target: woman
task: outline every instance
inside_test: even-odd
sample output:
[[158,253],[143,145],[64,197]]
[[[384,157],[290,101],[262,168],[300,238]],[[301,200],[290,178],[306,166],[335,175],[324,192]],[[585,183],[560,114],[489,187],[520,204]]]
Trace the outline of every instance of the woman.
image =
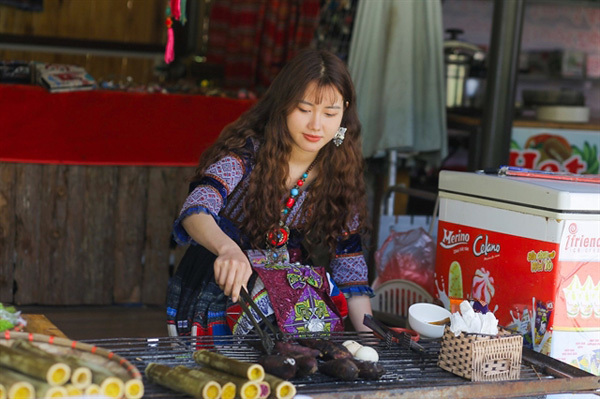
[[[236,303],[241,288],[247,289],[266,315],[275,319],[281,327],[291,332],[333,330],[344,329],[341,320],[346,302],[350,319],[356,331],[368,330],[362,323],[364,314],[371,314],[370,298],[373,294],[368,284],[367,267],[362,251],[360,233],[365,230],[367,219],[360,136],[354,87],[344,63],[330,52],[307,49],[302,51],[283,68],[259,102],[236,121],[225,128],[217,140],[202,156],[190,193],[174,226],[175,239],[181,244],[192,243],[169,283],[167,309],[170,334],[214,335],[244,333],[251,328]],[[329,266],[313,262],[319,246],[328,248]],[[331,274],[326,274],[321,266],[327,266]]]

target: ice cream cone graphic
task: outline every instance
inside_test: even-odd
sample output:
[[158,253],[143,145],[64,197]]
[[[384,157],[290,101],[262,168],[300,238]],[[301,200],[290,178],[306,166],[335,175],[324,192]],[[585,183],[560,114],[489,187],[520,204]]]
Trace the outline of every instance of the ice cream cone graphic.
[[591,276],[588,276],[583,284],[579,298],[579,305],[580,313],[582,318],[588,318],[592,316],[593,312],[593,305],[592,301],[594,286],[592,281]]
[[594,288],[592,295],[592,301],[594,312],[594,317],[596,318],[600,318],[600,279]]
[[448,296],[456,298],[463,298],[463,291],[462,272],[460,264],[456,261],[453,261],[450,266],[449,271]]
[[563,291],[565,298],[567,314],[568,317],[574,318],[578,316],[580,311],[580,296],[582,288],[580,281],[577,275],[575,275],[572,280],[570,284],[565,288],[563,288]]

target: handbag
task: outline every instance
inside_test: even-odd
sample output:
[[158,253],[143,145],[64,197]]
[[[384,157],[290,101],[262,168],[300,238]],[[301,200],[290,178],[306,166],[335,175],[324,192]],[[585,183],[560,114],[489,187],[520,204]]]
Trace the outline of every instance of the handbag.
[[[284,255],[280,262],[275,263],[269,260],[264,250],[246,250],[246,254],[254,271],[257,275],[257,280],[251,294],[252,297],[265,315],[273,314],[279,327],[285,332],[293,334],[312,332],[324,332],[343,331],[343,318],[330,295],[331,287],[325,268],[289,262],[289,257]],[[248,318],[243,313],[235,324],[247,326],[240,330],[246,330],[249,324]]]

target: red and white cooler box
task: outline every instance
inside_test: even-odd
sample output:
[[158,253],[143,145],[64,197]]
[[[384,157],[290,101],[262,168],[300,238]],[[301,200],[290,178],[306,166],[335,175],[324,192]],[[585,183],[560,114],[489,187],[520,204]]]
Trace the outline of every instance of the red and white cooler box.
[[440,207],[437,244],[435,284],[438,298],[450,309],[450,298],[472,298],[486,301],[498,319],[500,324],[523,334],[525,345],[596,375],[600,375],[600,184],[522,177],[513,177],[462,172],[441,171],[439,185]]

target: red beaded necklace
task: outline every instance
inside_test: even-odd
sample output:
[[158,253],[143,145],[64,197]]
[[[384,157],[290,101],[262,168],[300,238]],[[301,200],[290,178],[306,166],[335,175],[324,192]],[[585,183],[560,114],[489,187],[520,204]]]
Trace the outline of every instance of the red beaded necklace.
[[285,247],[289,239],[289,235],[290,231],[287,225],[287,220],[295,203],[297,198],[300,194],[300,190],[312,169],[317,162],[317,158],[309,165],[309,166],[303,175],[298,180],[294,186],[293,186],[281,212],[281,217],[279,223],[279,227],[274,231],[267,234],[266,241],[269,248],[270,256],[271,260],[277,262],[282,260],[282,255],[286,252],[287,248]]

